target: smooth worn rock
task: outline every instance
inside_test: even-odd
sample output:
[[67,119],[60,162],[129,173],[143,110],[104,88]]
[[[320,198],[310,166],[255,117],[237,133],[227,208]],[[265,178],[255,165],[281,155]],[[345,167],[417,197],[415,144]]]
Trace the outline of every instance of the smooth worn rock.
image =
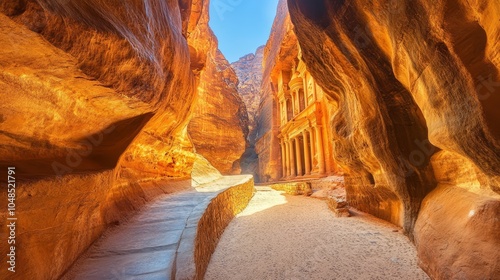
[[202,156],[198,154],[194,163],[191,175],[192,183],[193,186],[196,187],[216,180],[222,178],[222,174],[214,167]]
[[[239,161],[245,151],[247,144],[246,138],[248,134],[248,117],[245,106],[237,91],[238,78],[229,64],[220,51],[216,47],[215,42],[214,49],[209,52],[206,68],[201,75],[201,80],[197,95],[197,100],[193,115],[188,127],[188,131],[195,148],[196,152],[202,155],[216,168],[223,174],[241,174],[241,169]],[[212,39],[216,42],[215,38]]]
[[[193,143],[196,153],[201,154],[216,168],[223,174],[240,174],[241,170],[239,161],[247,146],[246,140],[248,133],[248,116],[245,105],[238,93],[238,77],[224,56],[218,49],[217,39],[208,25],[209,18],[206,12],[201,15],[197,28],[190,35],[190,48],[196,49],[196,57],[203,57],[204,66],[199,74],[200,78],[200,83],[197,90],[196,100],[193,107],[193,113],[188,128],[188,132]],[[208,1],[204,1],[204,9],[208,10]]]
[[[96,0],[40,0],[0,0],[0,94],[0,167],[15,166],[18,183],[16,204],[19,221],[17,254],[19,265],[14,276],[6,270],[0,270],[0,279],[58,279],[72,264],[109,226],[121,221],[159,195],[179,191],[191,187],[191,173],[196,154],[187,129],[197,97],[197,89],[204,73],[214,74],[215,68],[224,64],[230,70],[228,62],[215,65],[209,59],[225,60],[216,51],[215,39],[208,27],[208,1]],[[228,131],[233,140],[228,146],[211,143],[216,150],[227,150],[221,169],[231,170],[245,149],[244,113],[236,92],[236,78],[222,71],[217,81],[232,81],[219,84],[221,92],[229,91],[236,96],[222,94],[213,106],[228,106],[228,111],[220,110],[219,123],[226,126],[210,129],[220,138],[225,136],[217,130]],[[0,211],[1,234],[5,234],[6,211]],[[0,195],[7,198],[6,188],[1,188]],[[0,260],[5,263],[7,256],[2,254]]]
[[240,164],[243,174],[253,174],[255,178],[258,178],[258,156],[255,150],[255,146],[257,129],[257,121],[258,111],[261,99],[261,89],[263,68],[262,68],[264,49],[263,45],[256,50],[255,54],[249,54],[232,63],[231,65],[239,79],[238,92],[246,106],[249,120],[248,125],[248,129],[249,133],[247,139],[248,145],[241,159]]
[[433,275],[437,279],[495,279],[500,273],[500,255],[498,251],[500,247],[500,239],[498,235],[500,228],[500,221],[498,217],[500,210],[500,194],[479,194],[449,185],[440,185],[425,198],[415,228],[415,241],[421,266],[429,275]]
[[[499,112],[496,108],[500,105],[499,48],[500,37],[499,16],[500,3],[496,1],[384,1],[328,1],[318,0],[310,1],[288,0],[290,14],[306,64],[314,77],[325,91],[338,105],[338,111],[330,121],[334,134],[332,138],[335,158],[346,172],[345,184],[350,205],[402,226],[407,234],[415,237],[423,268],[434,278],[495,279],[499,253],[478,245],[477,251],[467,244],[461,245],[458,241],[472,238],[471,244],[482,242],[483,232],[494,230],[497,225],[490,214],[498,200],[500,171]],[[474,220],[484,222],[482,227],[460,227],[470,218],[466,215],[458,215],[455,208],[467,205],[480,205],[478,201],[490,201],[487,211],[475,211]],[[450,188],[448,200],[457,203],[443,203],[444,197],[429,192],[445,183]],[[475,257],[477,266],[466,264],[455,253]],[[499,237],[485,237],[491,247],[495,245]],[[442,227],[442,221],[450,221],[447,230],[434,230]],[[445,252],[433,253],[434,248],[446,248]],[[421,204],[424,198],[423,211],[419,214]],[[434,245],[427,248],[426,242]],[[469,191],[473,196],[463,194]]]
[[260,46],[254,54],[249,54],[242,57],[236,62],[231,63],[231,67],[234,69],[239,81],[238,88],[238,92],[246,106],[249,118],[249,140],[252,144],[255,140],[256,118],[260,103],[261,97],[261,88],[263,68],[263,63],[265,46]]

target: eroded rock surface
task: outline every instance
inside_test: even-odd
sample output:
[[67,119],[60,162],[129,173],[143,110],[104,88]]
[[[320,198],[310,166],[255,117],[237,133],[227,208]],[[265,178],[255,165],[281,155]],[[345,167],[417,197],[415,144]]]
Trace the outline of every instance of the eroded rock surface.
[[[215,167],[224,174],[240,174],[241,169],[239,161],[246,148],[246,138],[248,134],[248,117],[245,105],[238,94],[238,78],[229,63],[218,49],[217,39],[208,25],[209,15],[205,12],[200,17],[197,27],[190,34],[190,46],[191,52],[195,52],[203,65],[200,72],[195,72],[199,75],[200,80],[193,108],[193,114],[188,127],[188,132],[195,147],[195,151],[203,156]],[[209,1],[204,1],[204,11],[208,10]]]
[[494,194],[469,192],[465,189],[451,185],[445,184],[439,186],[424,199],[415,229],[415,240],[421,267],[430,275],[437,279],[495,279],[500,273],[500,257],[498,251],[500,244],[498,233],[500,229],[500,221],[498,217],[500,210],[500,195]]
[[[500,105],[499,46],[500,38],[499,17],[500,3],[493,1],[383,1],[310,1],[288,0],[290,14],[307,66],[318,83],[338,104],[338,113],[329,121],[335,132],[332,140],[336,159],[346,172],[347,199],[350,205],[402,226],[410,236],[414,236],[423,268],[435,279],[463,278],[468,279],[494,278],[498,273],[499,252],[486,249],[483,242],[491,245],[498,244],[498,236],[485,237],[482,233],[498,231],[498,225],[490,213],[497,212],[500,168],[499,111],[494,109]],[[470,260],[457,254],[474,255],[475,259],[470,267],[462,265]],[[445,253],[434,252],[436,247],[447,249]],[[442,184],[451,189],[444,196]],[[423,208],[419,215],[421,202],[425,198]],[[458,203],[463,210],[455,211]],[[481,253],[475,253],[475,244]],[[475,213],[468,217],[469,210]]]
[[232,63],[231,65],[239,79],[238,92],[246,106],[249,120],[248,125],[249,134],[247,138],[248,142],[248,145],[241,159],[240,164],[243,173],[248,174],[253,174],[255,178],[258,178],[258,156],[255,151],[255,147],[257,128],[257,121],[258,111],[261,99],[261,88],[263,68],[262,69],[264,46],[258,48],[254,54],[249,54]]
[[215,37],[212,37],[214,44],[213,48],[208,54],[207,64],[205,69],[201,75],[201,82],[198,89],[196,105],[194,110],[192,119],[189,124],[188,131],[195,148],[196,152],[202,155],[215,167],[224,174],[241,174],[240,160],[247,146],[248,124],[248,117],[245,105],[238,94],[237,90],[238,78],[229,64],[222,54],[217,48]]
[[249,141],[255,140],[255,133],[257,112],[260,104],[262,76],[263,70],[262,65],[265,46],[262,46],[258,48],[254,54],[249,54],[242,57],[236,62],[231,63],[231,67],[234,69],[239,80],[238,88],[238,92],[246,106],[249,118]]
[[[196,157],[187,127],[192,115],[201,76],[219,66],[207,62],[209,58],[224,60],[217,52],[208,24],[208,1],[175,1],[132,0],[122,1],[78,0],[60,1],[5,0],[0,3],[0,39],[2,46],[0,53],[1,114],[0,121],[0,167],[16,166],[18,184],[16,217],[21,221],[17,227],[19,265],[13,278],[5,269],[0,272],[1,279],[58,279],[88,246],[96,240],[108,225],[117,223],[149,201],[161,194],[174,192],[191,187],[191,170]],[[240,126],[240,118],[233,122],[235,112],[227,110],[234,115],[220,115],[221,122],[229,122],[242,143],[238,156],[243,152],[245,135]],[[240,110],[239,103],[225,95],[216,102],[235,104],[235,111]],[[1,236],[5,236],[5,210],[0,215]],[[0,195],[7,198],[6,190],[2,187]],[[220,84],[221,91],[226,90],[227,84]],[[231,163],[239,157],[230,155]],[[2,263],[6,263],[6,255],[1,256]],[[236,83],[231,88],[236,95]]]
[[291,47],[296,45],[297,41],[292,29],[293,27],[291,23],[287,8],[286,1],[281,1],[278,5],[276,18],[273,23],[271,33],[264,50],[263,69],[260,103],[257,118],[257,126],[255,134],[256,143],[256,151],[259,156],[259,163],[257,180],[263,182],[267,182],[272,179],[277,181],[281,176],[281,152],[278,135],[279,133],[279,123],[278,104],[275,99],[274,94],[277,90],[273,88],[272,84],[273,80],[273,70],[278,69],[280,65],[284,68],[292,67],[289,60],[285,61],[288,58],[296,57],[296,53],[290,52]]

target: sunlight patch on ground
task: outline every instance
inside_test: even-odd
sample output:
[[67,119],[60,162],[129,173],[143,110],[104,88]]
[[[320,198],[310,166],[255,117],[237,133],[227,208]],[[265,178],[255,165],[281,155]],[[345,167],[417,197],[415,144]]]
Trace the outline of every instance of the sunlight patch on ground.
[[276,206],[281,205],[288,203],[287,198],[283,195],[274,195],[271,200],[268,192],[278,192],[268,187],[256,187],[257,192],[255,194],[251,204],[241,213],[236,218],[241,217],[250,216],[254,214],[271,208]]

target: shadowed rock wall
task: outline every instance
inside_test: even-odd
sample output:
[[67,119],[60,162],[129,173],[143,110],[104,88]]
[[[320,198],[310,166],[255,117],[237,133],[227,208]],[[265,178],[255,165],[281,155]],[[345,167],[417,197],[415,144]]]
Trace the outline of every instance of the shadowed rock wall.
[[346,185],[348,200],[351,205],[402,226],[415,240],[422,267],[435,279],[465,278],[469,279],[492,278],[499,273],[499,253],[486,248],[498,243],[498,223],[491,213],[498,213],[500,164],[499,125],[500,113],[494,109],[500,105],[499,49],[500,29],[498,25],[500,7],[498,2],[449,0],[445,1],[328,1],[316,0],[310,1],[288,0],[290,15],[308,68],[318,83],[338,104],[339,110],[329,122],[335,133],[332,140],[336,159],[346,172]]
[[246,106],[249,117],[249,142],[255,142],[255,135],[257,112],[260,104],[262,76],[263,71],[262,66],[265,46],[261,46],[256,50],[255,54],[249,54],[242,57],[236,62],[231,63],[231,67],[235,70],[239,80],[238,88],[238,92]]

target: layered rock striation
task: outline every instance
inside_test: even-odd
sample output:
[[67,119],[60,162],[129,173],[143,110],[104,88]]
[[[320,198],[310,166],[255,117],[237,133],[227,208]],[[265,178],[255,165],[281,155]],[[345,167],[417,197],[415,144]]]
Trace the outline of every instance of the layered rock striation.
[[257,121],[258,111],[261,99],[262,69],[264,46],[260,46],[256,51],[255,54],[249,54],[232,63],[231,65],[239,79],[238,92],[246,106],[249,121],[248,122],[248,126],[249,134],[247,138],[248,145],[241,159],[240,164],[243,173],[248,174],[253,174],[256,179],[258,179],[258,156],[255,150],[257,127]]
[[254,54],[249,54],[242,57],[237,61],[230,64],[234,70],[239,80],[238,88],[238,92],[246,106],[249,119],[249,142],[255,142],[256,119],[261,97],[261,89],[263,68],[262,66],[265,46],[260,46]]
[[[2,269],[0,279],[58,279],[88,246],[94,242],[108,226],[119,222],[129,214],[160,194],[178,191],[191,187],[191,170],[196,157],[187,127],[193,113],[202,76],[217,65],[208,59],[217,57],[215,40],[208,27],[208,1],[152,1],[148,0],[110,1],[5,0],[0,3],[0,82],[1,86],[0,141],[0,165],[3,170],[8,166],[15,166],[18,185],[16,195],[17,239],[18,266],[14,275]],[[227,115],[221,115],[221,121],[227,121],[234,130],[234,146],[244,146],[245,133],[241,127],[242,117],[224,119]],[[228,95],[216,100],[231,112],[242,111],[240,102]],[[5,233],[6,211],[0,213],[2,237]],[[230,150],[228,155],[230,162],[238,158]],[[1,188],[0,195],[7,198],[6,188]],[[226,84],[220,83],[221,91],[226,90]],[[4,254],[0,259],[5,264],[7,258]],[[244,148],[234,152],[239,156]]]
[[215,42],[213,46],[207,55],[207,64],[201,76],[201,80],[197,94],[197,99],[193,115],[188,127],[188,131],[196,152],[202,155],[215,167],[224,174],[241,174],[240,160],[247,147],[248,123],[248,116],[246,107],[237,91],[238,78],[221,52],[217,49],[215,36],[211,35],[211,42]]
[[500,225],[497,218],[500,203],[499,180],[500,171],[499,112],[495,109],[500,103],[499,53],[500,31],[498,24],[500,5],[493,1],[383,1],[310,1],[288,0],[290,15],[308,68],[318,83],[338,105],[338,111],[330,121],[334,131],[333,142],[336,161],[346,170],[346,185],[348,202],[353,206],[399,225],[415,240],[422,267],[435,279],[492,279],[499,274],[500,253],[489,248],[498,248]]
[[[199,83],[193,107],[193,112],[188,127],[188,132],[196,152],[202,155],[215,167],[224,174],[241,174],[240,159],[247,146],[246,140],[248,133],[248,116],[245,105],[238,94],[238,78],[228,62],[218,48],[217,39],[208,25],[209,15],[205,12],[200,17],[199,23],[196,29],[190,33],[190,48],[202,62],[201,71],[197,73],[199,77]],[[208,1],[204,1],[205,11],[208,10]]]

